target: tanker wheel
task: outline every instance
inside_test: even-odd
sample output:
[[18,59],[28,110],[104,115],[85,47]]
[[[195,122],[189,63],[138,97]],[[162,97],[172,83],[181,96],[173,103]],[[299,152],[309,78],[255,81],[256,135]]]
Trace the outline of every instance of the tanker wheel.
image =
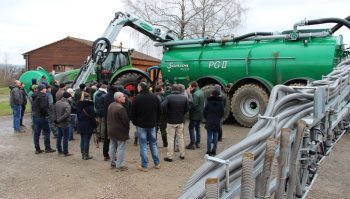
[[287,86],[305,86],[308,84],[306,82],[302,81],[298,81],[294,82],[287,84]]
[[142,76],[141,74],[135,73],[125,73],[117,78],[114,82],[114,84],[118,85],[122,85],[124,88],[125,89],[129,91],[131,95],[129,96],[129,100],[132,101],[135,96],[136,96],[138,92],[137,90],[137,86],[138,82]]
[[[226,92],[221,88],[221,93],[224,103],[224,112],[223,121],[225,122],[228,118],[229,117],[231,112],[230,107],[230,103],[231,99],[230,96],[228,96]],[[212,83],[201,88],[204,93],[205,98],[209,97],[214,89],[215,87]]]
[[258,114],[262,115],[265,111],[268,103],[268,94],[261,86],[254,84],[246,84],[237,89],[233,95],[231,103],[231,109],[234,117],[239,124],[245,127],[251,127],[257,122],[258,118]]

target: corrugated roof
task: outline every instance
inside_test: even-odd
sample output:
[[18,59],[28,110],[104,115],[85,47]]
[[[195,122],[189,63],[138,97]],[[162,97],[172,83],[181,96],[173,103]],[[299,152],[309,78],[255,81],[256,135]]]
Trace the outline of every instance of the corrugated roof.
[[[26,55],[34,51],[48,46],[53,45],[60,42],[64,40],[70,39],[81,43],[86,45],[90,47],[92,47],[93,43],[92,41],[79,38],[68,36],[62,39],[46,45],[40,47],[29,51],[22,54],[22,55]],[[133,58],[143,60],[151,61],[160,62],[160,60],[151,56],[148,55],[134,50],[131,56]],[[117,47],[115,46],[113,45],[113,47]]]

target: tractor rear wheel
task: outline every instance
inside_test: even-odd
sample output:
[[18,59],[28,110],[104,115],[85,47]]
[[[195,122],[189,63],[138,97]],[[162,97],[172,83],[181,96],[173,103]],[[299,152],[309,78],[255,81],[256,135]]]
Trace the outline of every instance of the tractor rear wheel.
[[138,93],[137,88],[137,84],[139,83],[143,76],[141,74],[135,73],[125,73],[115,79],[114,84],[123,86],[124,88],[125,89],[129,91],[131,95],[129,96],[129,100],[132,100],[136,95]]
[[268,94],[261,86],[254,84],[247,84],[238,88],[233,95],[231,103],[231,109],[234,117],[237,122],[241,125],[245,127],[251,127],[257,122],[259,114],[263,115],[266,109],[268,102]]
[[[221,88],[221,97],[223,98],[224,106],[224,113],[223,120],[225,123],[226,119],[230,116],[231,111],[230,107],[230,103],[231,99],[229,95]],[[201,88],[204,93],[205,98],[209,97],[214,89],[215,89],[215,86],[212,84],[208,84],[210,85],[205,85],[205,86]]]

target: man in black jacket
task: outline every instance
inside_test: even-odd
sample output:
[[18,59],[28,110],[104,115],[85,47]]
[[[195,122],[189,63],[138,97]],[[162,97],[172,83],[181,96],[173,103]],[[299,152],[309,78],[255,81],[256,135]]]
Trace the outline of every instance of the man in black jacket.
[[173,140],[175,133],[179,144],[180,154],[180,159],[185,159],[185,150],[183,134],[184,122],[184,117],[187,111],[188,111],[189,105],[187,97],[182,94],[179,85],[175,84],[172,87],[172,93],[166,98],[162,104],[162,106],[166,112],[167,118],[167,128],[168,138],[167,157],[164,158],[165,161],[172,162],[173,158],[174,147]]
[[[109,105],[113,102],[114,102],[114,93],[118,90],[116,85],[112,85],[109,89],[107,93],[107,94],[104,95],[104,102],[103,107],[104,105],[104,111],[103,111],[105,119],[106,117],[107,119],[108,109]],[[105,136],[103,140],[103,151],[104,161],[106,161],[110,160],[109,153],[108,155],[109,149],[109,147],[110,141],[108,137],[109,136]],[[105,126],[105,129],[107,129],[107,126]],[[104,124],[107,125],[107,123]]]
[[44,151],[40,149],[39,141],[40,133],[42,130],[44,133],[44,137],[45,151],[46,153],[50,153],[55,152],[55,150],[51,148],[50,141],[50,131],[48,119],[48,115],[49,105],[48,98],[46,94],[46,86],[43,84],[39,84],[38,87],[38,95],[33,102],[32,111],[34,127],[34,136],[35,154],[38,154],[43,152]]
[[160,102],[155,94],[149,93],[149,86],[144,82],[140,82],[138,86],[139,95],[136,96],[132,104],[131,109],[131,119],[134,125],[136,126],[140,147],[141,165],[138,170],[146,172],[148,167],[147,148],[147,141],[149,141],[150,148],[152,156],[156,169],[160,169],[160,161],[158,155],[157,143],[156,136],[156,127],[160,117],[161,111]]

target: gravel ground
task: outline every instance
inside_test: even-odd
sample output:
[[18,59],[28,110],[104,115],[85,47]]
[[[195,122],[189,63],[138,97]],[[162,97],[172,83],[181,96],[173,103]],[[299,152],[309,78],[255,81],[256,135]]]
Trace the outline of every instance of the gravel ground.
[[[92,142],[90,148],[91,154],[95,157],[87,162],[81,159],[79,144],[79,135],[75,135],[76,140],[69,142],[69,151],[75,155],[68,157],[61,157],[56,153],[35,155],[31,131],[29,130],[25,133],[17,134],[13,133],[11,116],[0,117],[0,198],[129,198],[177,198],[190,175],[204,162],[203,157],[206,151],[206,137],[204,129],[202,129],[203,140],[200,149],[192,150],[186,150],[186,160],[180,160],[179,153],[175,153],[174,161],[170,163],[162,161],[166,154],[166,149],[161,147],[159,151],[162,166],[159,170],[154,168],[149,151],[149,172],[140,172],[136,169],[139,164],[139,147],[133,145],[133,140],[128,140],[126,148],[126,164],[130,169],[122,173],[110,168],[109,163],[103,161],[102,146],[96,148]],[[350,137],[346,134],[328,158],[322,164],[320,170],[321,172],[308,198],[349,198],[350,192],[348,188],[350,176],[350,158],[347,152]],[[243,139],[249,130],[232,124],[224,125],[224,139],[219,144],[218,152]],[[185,143],[188,143],[189,137],[186,129],[185,136]],[[29,127],[29,119],[27,115],[24,123]],[[51,139],[52,147],[55,148],[55,139]],[[39,140],[43,149],[43,139]],[[160,138],[158,144],[162,146]]]

